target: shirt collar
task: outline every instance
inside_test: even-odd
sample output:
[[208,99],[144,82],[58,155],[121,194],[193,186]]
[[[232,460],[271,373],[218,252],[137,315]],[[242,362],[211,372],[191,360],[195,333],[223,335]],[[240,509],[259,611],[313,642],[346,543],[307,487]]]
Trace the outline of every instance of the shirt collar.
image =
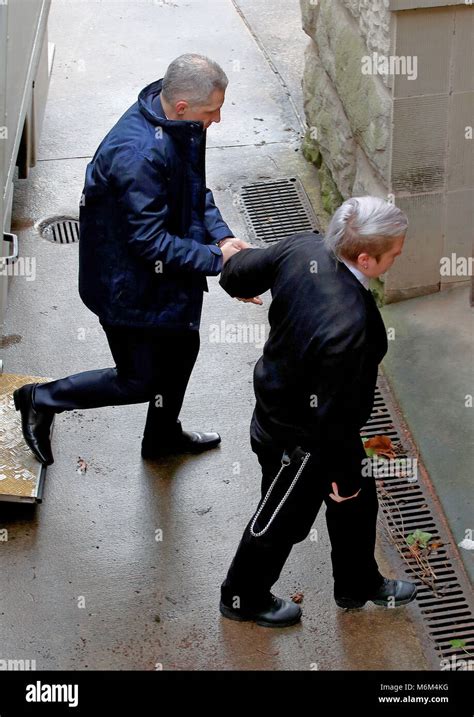
[[340,261],[348,268],[364,287],[368,291],[370,288],[370,278],[365,275],[354,266],[349,263],[341,258]]

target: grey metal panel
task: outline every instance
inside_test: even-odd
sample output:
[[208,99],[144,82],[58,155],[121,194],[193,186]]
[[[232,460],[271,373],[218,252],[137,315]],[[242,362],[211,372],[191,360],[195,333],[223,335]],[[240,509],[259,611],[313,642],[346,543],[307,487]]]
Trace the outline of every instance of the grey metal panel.
[[[6,164],[6,149],[7,139],[3,137],[6,125],[6,74],[7,70],[6,57],[6,47],[8,5],[0,5],[0,231],[9,230],[9,217],[4,215],[9,214],[6,204],[6,174],[5,170]],[[3,318],[6,306],[7,298],[8,276],[0,275],[0,329],[3,324]],[[3,235],[0,235],[0,256],[4,255],[5,245],[3,241]]]
[[390,0],[389,5],[389,10],[394,11],[407,10],[421,8],[431,8],[448,6],[465,5],[464,1],[456,0]]
[[449,72],[451,47],[454,30],[454,22],[455,14],[454,9],[445,8],[442,10],[401,13],[397,18],[397,26],[395,55],[400,57],[411,56],[417,56],[417,76],[415,80],[411,80],[401,75],[394,75],[394,97],[401,97],[445,93],[449,92]]
[[26,112],[25,103],[30,97],[32,79],[30,75],[30,66],[32,58],[32,52],[42,0],[11,0],[8,4],[7,78],[6,95],[8,117],[7,168],[6,173],[8,178],[12,179],[13,170],[23,127],[23,122],[19,122],[19,118]]
[[442,189],[445,185],[445,174],[448,112],[448,95],[414,97],[394,100],[391,179],[393,192],[427,192]]
[[7,155],[7,177],[12,178],[23,126],[22,120],[30,107],[32,86],[38,62],[50,4],[50,0],[10,0],[8,4],[7,80],[6,95],[9,136],[6,149]]
[[[36,73],[51,0],[9,0],[0,4],[0,127],[6,126],[6,137],[0,141],[0,229],[9,230],[13,192],[13,181],[17,156],[26,114],[31,109],[32,86]],[[0,323],[2,323],[7,299],[8,276],[0,275]],[[3,242],[0,236],[0,257],[10,253],[11,245]]]
[[469,138],[469,127],[472,136],[472,127],[474,119],[474,92],[454,93],[450,99],[448,139],[449,148],[447,182],[448,190],[474,187],[474,138]]
[[0,5],[0,228],[3,228],[3,205],[6,183],[5,179],[6,145],[6,138],[3,136],[6,131],[6,81],[7,65],[6,61],[7,49],[8,5]]

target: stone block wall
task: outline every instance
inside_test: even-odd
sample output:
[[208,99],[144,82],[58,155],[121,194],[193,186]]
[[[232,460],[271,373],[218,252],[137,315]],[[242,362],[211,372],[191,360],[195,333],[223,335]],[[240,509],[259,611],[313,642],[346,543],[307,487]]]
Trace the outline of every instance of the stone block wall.
[[[303,145],[304,156],[318,166],[325,210],[330,214],[348,197],[369,194],[390,198],[408,214],[410,226],[404,253],[387,276],[383,293],[387,302],[433,292],[470,279],[455,269],[455,258],[471,257],[474,231],[474,140],[472,134],[474,109],[474,5],[460,2],[432,0],[300,0],[304,29],[308,36],[303,83],[306,116],[308,128]],[[406,62],[405,66],[395,65],[388,70],[373,71],[374,64],[385,58]],[[454,255],[451,273],[440,271],[441,260]]]
[[391,14],[383,0],[321,0],[317,3],[312,0],[301,0],[304,28],[310,39],[305,56],[305,71],[303,81],[306,116],[309,128],[304,143],[305,156],[314,160],[321,153],[323,201],[326,209],[331,212],[339,205],[341,199],[362,194],[387,194],[390,150],[391,98],[390,77],[365,75],[361,72],[362,58],[373,52],[389,54],[391,45]]

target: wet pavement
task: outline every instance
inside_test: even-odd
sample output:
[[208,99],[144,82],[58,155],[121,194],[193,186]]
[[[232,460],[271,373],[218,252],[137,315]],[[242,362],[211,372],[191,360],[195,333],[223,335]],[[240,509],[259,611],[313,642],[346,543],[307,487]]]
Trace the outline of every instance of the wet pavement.
[[[392,611],[371,606],[354,613],[341,612],[333,603],[329,543],[323,513],[317,519],[318,543],[308,540],[296,546],[274,591],[282,596],[303,592],[303,623],[280,631],[227,621],[218,612],[219,589],[244,527],[259,498],[259,469],[249,446],[248,427],[253,408],[252,369],[262,349],[260,343],[212,343],[213,324],[266,324],[267,296],[263,307],[242,304],[225,295],[213,278],[203,312],[201,352],[190,383],[181,418],[185,428],[220,431],[223,445],[207,454],[152,463],[140,459],[140,441],[146,413],[146,404],[62,413],[56,420],[53,445],[55,462],[47,474],[44,503],[36,509],[1,504],[0,527],[8,529],[8,541],[1,544],[0,627],[3,657],[36,660],[36,669],[293,670],[425,670],[432,664],[413,606]],[[56,54],[38,161],[28,181],[17,182],[13,214],[23,256],[36,257],[36,281],[12,278],[4,335],[21,337],[3,349],[5,371],[53,378],[113,364],[97,318],[82,305],[77,290],[77,245],[57,246],[39,237],[32,224],[56,213],[77,216],[86,165],[104,135],[147,83],[162,77],[169,61],[183,51],[199,51],[219,61],[231,79],[221,125],[208,131],[207,177],[223,214],[237,235],[244,236],[245,228],[234,198],[241,184],[279,176],[299,175],[317,211],[320,207],[316,170],[300,155],[301,124],[294,109],[302,106],[299,88],[290,103],[283,83],[292,83],[307,40],[300,27],[299,2],[261,2],[261,14],[246,2],[239,3],[254,29],[254,37],[231,0],[172,2],[53,3],[49,27]],[[376,553],[383,573],[396,576],[398,565],[394,550],[381,537]],[[265,43],[270,57],[278,43],[292,42],[276,73],[254,38]],[[347,535],[348,550],[357,550],[357,536]],[[77,472],[78,457],[88,462],[86,473]]]
[[[412,434],[447,519],[454,547],[473,539],[474,490],[473,479],[474,451],[474,431],[472,389],[474,382],[474,313],[469,302],[469,286],[459,286],[446,289],[438,293],[387,306],[383,310],[385,325],[394,330],[394,340],[389,343],[389,351],[384,362],[385,371],[397,399],[401,405]],[[474,578],[474,550],[461,546],[456,548],[472,584]]]

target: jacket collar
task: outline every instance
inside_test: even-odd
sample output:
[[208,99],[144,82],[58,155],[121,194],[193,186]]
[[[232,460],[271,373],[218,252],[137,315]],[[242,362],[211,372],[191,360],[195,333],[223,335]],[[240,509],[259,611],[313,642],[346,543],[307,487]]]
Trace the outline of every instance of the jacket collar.
[[160,94],[163,80],[161,79],[151,83],[142,89],[138,96],[138,104],[140,112],[152,123],[162,127],[172,136],[178,138],[183,138],[194,135],[205,135],[202,121],[176,120],[170,120],[166,118],[161,102]]
[[348,262],[341,258],[340,260],[347,268],[358,280],[366,290],[370,290],[370,279],[366,276],[354,266]]

